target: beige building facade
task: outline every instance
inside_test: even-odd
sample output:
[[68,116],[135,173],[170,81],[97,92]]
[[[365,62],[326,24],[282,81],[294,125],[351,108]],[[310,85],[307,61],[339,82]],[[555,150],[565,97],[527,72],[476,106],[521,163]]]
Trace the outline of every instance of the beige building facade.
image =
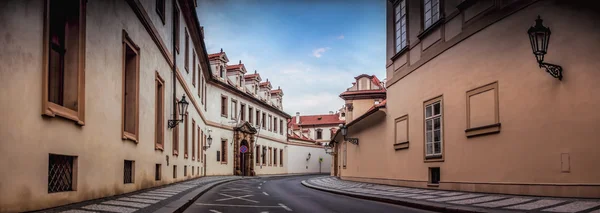
[[[340,170],[331,173],[343,179],[424,188],[527,195],[600,198],[600,172],[595,169],[600,158],[594,132],[600,127],[600,115],[596,110],[600,102],[596,95],[600,90],[596,82],[600,79],[596,71],[600,64],[596,47],[600,46],[600,31],[595,24],[598,19],[598,5],[588,1],[470,1],[396,0],[387,2],[387,102],[368,111],[366,116],[346,124],[348,131],[346,137],[359,139],[358,145],[347,142],[339,131],[334,139],[336,156],[334,166],[339,165]],[[561,81],[549,74],[534,57],[528,31],[539,15],[552,32],[543,62],[561,65],[564,72]]]
[[[0,72],[0,97],[2,117],[0,124],[0,169],[7,172],[0,173],[0,212],[16,212],[38,210],[145,189],[209,175],[241,175],[286,174],[288,159],[287,122],[291,117],[283,111],[283,89],[274,88],[268,80],[262,81],[258,73],[248,73],[241,62],[230,65],[224,54],[208,54],[205,48],[203,31],[196,13],[196,1],[190,0],[63,1],[41,0],[0,2],[0,27],[4,30],[0,42],[4,47],[0,54],[0,63],[3,68]],[[184,99],[188,103],[186,111],[179,110]],[[239,148],[243,145],[248,147],[248,152],[242,155]],[[225,70],[223,77],[219,73],[218,60]],[[311,149],[323,149],[313,145]]]

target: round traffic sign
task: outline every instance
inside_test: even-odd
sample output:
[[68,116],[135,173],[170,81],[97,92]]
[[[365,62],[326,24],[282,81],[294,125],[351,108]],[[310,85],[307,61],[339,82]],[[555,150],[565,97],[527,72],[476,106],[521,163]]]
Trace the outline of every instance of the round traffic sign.
[[243,145],[240,147],[240,152],[242,153],[246,153],[248,150],[247,146]]

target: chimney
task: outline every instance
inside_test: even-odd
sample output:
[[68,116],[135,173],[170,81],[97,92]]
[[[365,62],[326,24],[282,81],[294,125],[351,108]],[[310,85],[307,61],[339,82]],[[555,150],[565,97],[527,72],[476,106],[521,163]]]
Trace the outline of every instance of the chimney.
[[300,112],[296,112],[296,124],[300,124]]

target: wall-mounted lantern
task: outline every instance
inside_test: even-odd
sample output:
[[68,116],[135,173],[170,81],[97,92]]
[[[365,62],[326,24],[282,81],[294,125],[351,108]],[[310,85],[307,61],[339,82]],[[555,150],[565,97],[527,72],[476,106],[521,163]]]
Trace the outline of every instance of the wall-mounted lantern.
[[[183,118],[186,114],[189,103],[186,100],[186,99],[185,95],[183,95],[181,100],[177,103],[177,107],[178,107],[181,118],[182,119],[176,119],[168,120],[168,126],[169,128],[173,128],[177,126],[179,123],[183,122],[184,118]],[[176,117],[176,115],[173,116]]]
[[308,153],[306,160],[307,162],[311,157],[311,153]]
[[206,150],[209,148],[210,148],[210,147],[212,143],[212,138],[210,134],[210,132],[213,130],[208,129],[207,131],[209,135],[208,134],[207,143],[208,146],[203,146],[203,149]]
[[562,81],[562,68],[561,66],[544,62],[544,56],[547,52],[550,37],[551,33],[550,29],[542,24],[543,21],[538,14],[535,26],[530,27],[527,33],[528,33],[532,49],[540,68],[544,68],[549,74],[558,79]]
[[341,129],[341,132],[344,138],[344,140],[345,140],[353,144],[358,145],[359,141],[359,139],[357,138],[348,138],[347,135],[347,126],[346,126],[343,124],[339,124],[339,128]]
[[332,147],[328,145],[326,145],[323,147],[326,153],[327,154],[331,155],[335,154]]

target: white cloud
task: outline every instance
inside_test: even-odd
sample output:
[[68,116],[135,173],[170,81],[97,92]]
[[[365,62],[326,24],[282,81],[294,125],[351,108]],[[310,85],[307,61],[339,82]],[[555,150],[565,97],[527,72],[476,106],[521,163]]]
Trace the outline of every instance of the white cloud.
[[313,51],[312,55],[317,58],[320,58],[323,54],[325,52],[330,49],[332,48],[327,47],[325,48],[320,48],[313,50]]
[[338,35],[337,39],[341,40],[345,38],[343,34],[339,36]]

